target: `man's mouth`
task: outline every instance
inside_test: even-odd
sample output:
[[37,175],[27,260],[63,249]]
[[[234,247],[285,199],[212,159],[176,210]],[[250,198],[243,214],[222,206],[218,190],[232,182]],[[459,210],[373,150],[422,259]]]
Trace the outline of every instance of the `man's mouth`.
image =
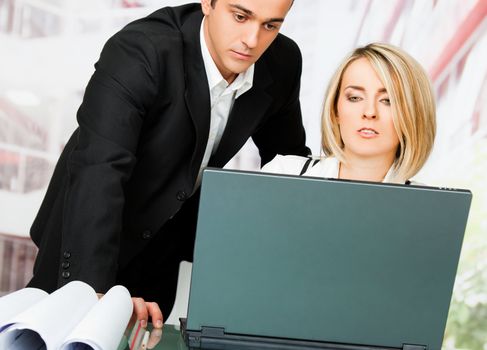
[[252,57],[252,55],[245,53],[234,50],[231,50],[235,57],[242,60],[250,60]]

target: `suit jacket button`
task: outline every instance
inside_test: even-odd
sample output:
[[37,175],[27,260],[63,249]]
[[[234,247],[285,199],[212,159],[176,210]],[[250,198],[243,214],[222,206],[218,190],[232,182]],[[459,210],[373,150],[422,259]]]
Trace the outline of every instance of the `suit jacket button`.
[[187,199],[187,195],[185,191],[178,191],[176,196],[177,200],[181,201],[185,201]]
[[151,238],[152,236],[152,232],[149,230],[145,230],[144,232],[143,230],[142,237],[142,238],[146,240]]
[[71,257],[71,253],[68,251],[64,251],[63,256],[65,259],[69,259]]
[[66,271],[62,272],[62,277],[65,279],[69,279],[70,277],[70,272]]
[[70,263],[68,262],[63,262],[61,265],[63,269],[68,269],[70,267]]

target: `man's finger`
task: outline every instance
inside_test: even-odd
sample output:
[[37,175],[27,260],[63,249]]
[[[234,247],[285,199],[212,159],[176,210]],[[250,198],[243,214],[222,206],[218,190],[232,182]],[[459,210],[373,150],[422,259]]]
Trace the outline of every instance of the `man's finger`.
[[161,311],[157,303],[155,302],[145,302],[146,306],[150,316],[151,316],[152,322],[155,328],[162,328],[163,324],[163,316]]
[[141,298],[132,298],[134,309],[134,314],[136,315],[136,319],[141,321],[140,322],[142,327],[147,327],[148,313],[148,312],[145,301]]

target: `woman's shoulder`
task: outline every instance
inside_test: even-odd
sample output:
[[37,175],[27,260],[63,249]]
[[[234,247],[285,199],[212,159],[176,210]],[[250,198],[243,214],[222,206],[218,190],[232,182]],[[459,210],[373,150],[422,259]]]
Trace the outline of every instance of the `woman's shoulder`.
[[299,175],[304,165],[309,158],[310,157],[305,157],[293,155],[282,155],[278,154],[273,160],[263,166],[261,170],[263,172],[284,174],[291,175]]

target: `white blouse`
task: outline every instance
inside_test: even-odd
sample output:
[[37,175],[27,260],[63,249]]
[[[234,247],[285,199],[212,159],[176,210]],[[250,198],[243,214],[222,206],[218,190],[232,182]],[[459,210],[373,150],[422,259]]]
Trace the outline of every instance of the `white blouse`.
[[[262,167],[261,171],[263,172],[293,175],[299,175],[302,170],[305,163],[309,158],[305,157],[290,155],[285,156],[281,155],[277,155],[273,160]],[[338,178],[340,161],[334,157],[329,157],[325,158],[321,158],[313,167],[313,160],[310,164],[303,176],[327,178]],[[396,183],[404,183],[392,180],[392,168],[389,170],[384,178],[383,182]]]

